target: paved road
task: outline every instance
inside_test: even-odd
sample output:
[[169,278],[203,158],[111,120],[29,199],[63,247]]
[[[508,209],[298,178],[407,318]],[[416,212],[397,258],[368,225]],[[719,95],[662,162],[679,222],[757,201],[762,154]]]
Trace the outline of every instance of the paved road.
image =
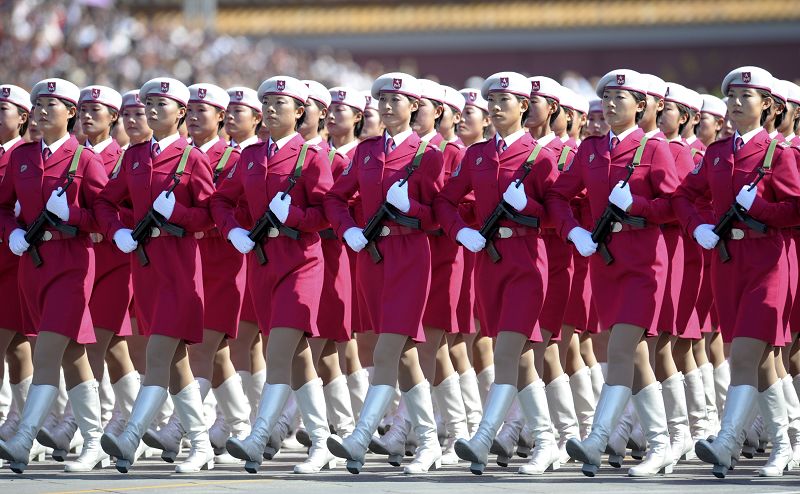
[[565,494],[640,493],[655,494],[669,492],[715,494],[747,494],[800,492],[800,472],[791,472],[782,478],[762,479],[753,476],[755,468],[764,462],[765,456],[745,461],[723,481],[714,478],[707,466],[696,461],[680,465],[670,477],[651,479],[632,479],[625,476],[626,469],[616,470],[606,466],[594,480],[583,477],[577,464],[569,464],[558,471],[539,478],[516,475],[516,467],[525,460],[515,459],[508,470],[491,465],[483,476],[472,476],[465,465],[449,467],[425,476],[407,477],[400,470],[381,462],[379,457],[370,457],[362,475],[351,475],[342,468],[312,476],[292,475],[292,465],[302,460],[303,454],[283,452],[274,462],[265,462],[259,474],[251,476],[235,465],[218,466],[212,471],[194,475],[175,475],[171,466],[158,460],[145,460],[136,464],[131,474],[123,475],[111,469],[84,474],[64,474],[56,462],[33,463],[23,476],[13,474],[7,467],[0,470],[0,494],[150,493],[170,491],[174,494],[279,492],[283,494],[351,494],[394,493],[426,494],[431,493],[465,494],[473,492],[483,494],[509,494],[526,493]]

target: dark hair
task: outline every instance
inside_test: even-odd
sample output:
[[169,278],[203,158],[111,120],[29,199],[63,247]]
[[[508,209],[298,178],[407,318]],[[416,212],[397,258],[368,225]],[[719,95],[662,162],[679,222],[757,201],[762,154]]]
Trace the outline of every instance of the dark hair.
[[120,118],[120,112],[117,111],[112,108],[108,107],[108,110],[112,117],[116,116],[117,118],[113,120],[112,121],[110,129],[113,131],[119,122]]
[[[438,133],[442,119],[443,121],[444,113],[444,109],[443,108],[442,114],[438,117],[435,119],[434,128]],[[444,106],[440,102],[432,100],[428,100],[433,104],[434,109]]]
[[[770,107],[762,111],[760,119],[760,125],[763,126],[768,118],[771,109],[775,101],[772,95],[768,92],[763,90],[757,89],[756,92],[764,98],[768,98],[772,99],[773,103]],[[776,120],[776,128],[777,126],[777,118]]]
[[[788,106],[785,102],[783,103],[784,107],[784,111],[779,114],[776,114],[775,119],[775,126],[776,128],[780,126],[785,118],[788,110]],[[775,106],[775,104],[773,104],[773,109]],[[775,102],[775,99],[772,100]]]
[[[566,126],[566,130],[568,133],[571,132],[574,124],[575,117],[575,113],[580,113],[576,110],[572,109],[572,112],[576,112],[571,114],[573,118],[568,118]],[[562,107],[566,113],[567,110]]]
[[353,107],[353,111],[356,115],[360,114],[362,118],[358,120],[355,124],[354,129],[354,136],[359,139],[363,130],[364,124],[364,112],[363,112],[354,108]]
[[[418,109],[412,112],[411,111],[410,124],[414,123],[417,117],[418,111]],[[406,96],[410,103],[418,102],[419,101],[415,98],[406,95]]]
[[[178,124],[178,128],[180,128],[185,122],[186,117],[186,113],[184,113],[184,116],[179,120]],[[186,106],[180,103],[178,103],[178,107],[186,109]]]
[[[521,123],[524,127],[524,124],[527,120],[529,114],[530,108],[530,102],[529,98],[522,97],[517,95],[515,95],[518,100],[520,103],[524,100],[527,100],[529,103],[528,107],[523,113],[521,119]],[[555,120],[551,120],[551,122],[553,121]]]
[[17,107],[18,113],[19,116],[26,115],[29,117],[22,123],[20,127],[20,131],[19,135],[22,136],[27,132],[28,127],[30,119],[30,113],[22,108],[21,107]]
[[[325,120],[324,118],[320,118],[317,127],[317,132],[321,132],[325,127]],[[322,103],[319,102],[313,99],[309,100],[321,111],[323,110],[327,110],[327,108],[322,106]]]
[[[294,130],[298,132],[299,129],[303,124],[305,120],[306,114],[305,110],[300,117],[296,121]],[[297,100],[293,98],[292,99],[295,103],[295,109],[302,107],[305,108],[304,104],[301,103]]]
[[556,111],[550,116],[549,121],[549,125],[552,127],[560,114],[563,110],[559,102],[554,99],[549,97],[545,97],[546,100],[549,106],[554,103],[556,104]]
[[68,120],[67,127],[67,131],[71,134],[77,121],[78,117],[77,107],[72,103],[65,100],[61,100],[68,110],[71,109],[76,109],[75,115]]
[[695,113],[685,105],[680,103],[674,102],[681,116],[686,115],[688,120],[682,124],[679,124],[678,133],[682,134],[684,130],[694,117]]
[[645,108],[641,111],[637,111],[635,118],[635,123],[638,125],[641,119],[642,118],[647,107],[647,102],[646,95],[637,91],[628,91],[633,97],[637,103],[641,102],[645,102]]

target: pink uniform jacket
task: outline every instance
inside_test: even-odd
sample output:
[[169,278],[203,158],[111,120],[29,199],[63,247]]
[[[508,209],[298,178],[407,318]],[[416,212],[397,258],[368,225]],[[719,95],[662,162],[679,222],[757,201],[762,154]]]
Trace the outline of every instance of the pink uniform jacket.
[[[647,142],[640,165],[635,170],[629,182],[633,200],[629,214],[646,218],[647,226],[642,229],[623,228],[620,232],[612,234],[608,246],[615,259],[614,263],[607,266],[599,255],[590,257],[590,282],[600,328],[604,331],[621,322],[647,329],[653,336],[662,299],[666,274],[666,250],[659,226],[673,219],[670,197],[677,184],[674,162],[667,143],[655,137]],[[636,129],[617,145],[614,151],[610,150],[609,136],[590,137],[583,141],[570,167],[563,172],[548,193],[546,202],[549,215],[560,235],[565,239],[573,228],[581,226],[574,216],[569,201],[585,189],[589,202],[592,224],[596,223],[607,206],[610,190],[629,173],[627,167],[631,162],[644,134],[641,129]]]
[[[770,229],[766,235],[755,234],[743,224],[734,225],[745,234],[742,240],[729,239],[726,243],[731,256],[730,262],[721,264],[716,252],[712,253],[711,276],[712,289],[723,337],[728,342],[737,337],[757,338],[773,345],[783,345],[785,336],[782,327],[782,316],[788,288],[788,271],[784,249],[784,239],[779,229],[799,224],[798,199],[800,195],[800,179],[793,154],[783,145],[779,145],[775,152],[771,168],[758,185],[758,194],[748,213],[751,217],[768,225]],[[673,204],[677,215],[688,234],[692,234],[699,225],[708,222],[695,205],[696,199],[704,197],[711,200],[715,224],[733,204],[736,196],[743,186],[753,181],[763,163],[771,139],[763,130],[745,144],[743,148],[734,153],[732,137],[712,143],[707,150],[702,164],[687,176],[673,197]]]
[[[223,333],[230,338],[236,338],[246,283],[246,268],[243,256],[222,236],[217,228],[214,227],[197,235],[202,264],[204,303],[204,328]],[[223,140],[219,140],[206,152],[214,181],[215,187],[219,187],[233,168],[237,165],[240,155],[239,150],[232,150],[222,170],[216,170],[228,146]]]
[[[389,333],[406,335],[419,342],[425,341],[422,319],[430,286],[431,274],[431,254],[426,232],[438,227],[433,214],[432,202],[443,184],[443,156],[435,147],[429,145],[424,152],[419,167],[407,182],[410,208],[406,215],[420,220],[420,230],[407,231],[390,222],[386,224],[393,234],[378,239],[377,246],[383,257],[383,261],[375,265],[366,251],[359,252],[357,258],[357,284],[361,311],[366,311],[371,328],[378,333]],[[385,200],[387,191],[393,184],[406,176],[406,166],[410,165],[422,141],[414,132],[386,156],[383,136],[368,138],[358,145],[352,162],[343,172],[325,198],[325,210],[332,226],[340,238],[350,228],[359,227],[350,210],[349,201],[357,192],[361,199],[361,207],[367,221]]]
[[[282,235],[265,240],[264,249],[269,262],[262,267],[251,252],[247,257],[247,279],[260,329],[266,334],[274,327],[299,329],[309,336],[319,336],[317,321],[324,274],[322,251],[318,232],[328,226],[322,208],[322,199],[332,183],[330,168],[326,158],[318,147],[310,146],[302,166],[302,173],[291,193],[291,206],[285,225],[301,232],[300,238],[295,240]],[[263,215],[275,195],[286,190],[305,140],[298,134],[267,160],[268,141],[249,146],[243,151],[238,164],[227,176],[214,195],[211,205],[213,216],[223,237],[227,238],[233,228],[242,227],[236,213],[241,198],[245,199],[254,222]]]
[[[512,331],[524,334],[530,339],[535,337],[534,332],[547,288],[547,260],[544,243],[538,229],[523,227],[509,220],[502,220],[501,224],[514,233],[509,237],[493,239],[502,258],[496,265],[484,251],[478,252],[475,271],[476,302],[483,334],[493,337],[502,331]],[[454,240],[460,230],[468,225],[459,213],[459,206],[463,198],[474,191],[475,197],[474,210],[478,225],[482,225],[493,212],[510,183],[522,175],[522,167],[536,146],[536,141],[526,133],[498,156],[495,139],[475,144],[468,149],[460,165],[434,202],[436,215],[445,233]],[[533,164],[532,170],[523,183],[528,198],[527,206],[519,213],[544,220],[545,210],[543,203],[546,192],[557,177],[556,158],[550,150],[543,148]]]
[[[73,183],[66,192],[70,208],[68,224],[78,227],[79,231],[77,237],[61,239],[58,233],[53,233],[53,239],[42,243],[38,248],[44,264],[36,269],[29,254],[23,254],[19,266],[19,285],[24,309],[34,330],[59,333],[83,344],[96,342],[88,305],[95,273],[94,255],[88,233],[99,231],[92,208],[107,180],[101,161],[91,150],[83,149]],[[19,226],[14,216],[14,203],[18,200],[21,206],[19,221],[26,226],[32,224],[44,207],[53,190],[65,184],[67,172],[79,144],[72,136],[43,163],[42,158],[42,146],[39,141],[23,144],[14,150],[6,168],[6,173],[0,188],[0,207],[6,242],[9,234]]]
[[[169,221],[184,228],[187,234],[180,238],[162,233],[147,242],[145,248],[150,261],[149,266],[142,266],[134,254],[130,256],[132,280],[138,324],[143,334],[156,334],[184,340],[188,343],[202,342],[203,326],[203,294],[201,261],[195,233],[207,231],[212,225],[208,207],[213,188],[212,177],[207,157],[197,149],[191,149],[185,170],[175,191],[176,204]],[[158,195],[172,185],[172,178],[185,148],[190,145],[185,139],[180,138],[152,159],[150,142],[133,145],[125,152],[122,165],[117,175],[112,177],[98,199],[95,209],[104,234],[109,238],[126,225],[120,220],[118,205],[129,201],[133,207],[133,217],[136,223],[146,215]]]

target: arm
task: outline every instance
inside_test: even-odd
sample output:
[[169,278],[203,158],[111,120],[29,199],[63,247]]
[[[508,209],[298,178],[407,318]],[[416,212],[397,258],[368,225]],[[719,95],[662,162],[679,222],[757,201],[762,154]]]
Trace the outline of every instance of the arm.
[[668,143],[661,141],[651,141],[655,145],[650,160],[651,165],[647,177],[649,187],[653,192],[653,197],[649,198],[636,194],[632,194],[633,203],[628,211],[630,215],[644,217],[650,224],[665,224],[675,219],[671,204],[671,197],[678,185],[678,180],[674,162]]
[[[17,198],[16,191],[14,185],[16,173],[16,166],[12,166],[11,160],[7,166],[5,175],[0,183],[0,227],[3,231],[3,242],[8,243],[8,235],[15,229],[20,227],[14,213],[14,209]],[[1,248],[8,248],[4,246]]]
[[437,223],[434,217],[433,206],[433,200],[441,189],[444,182],[443,161],[442,153],[429,148],[425,153],[419,170],[415,174],[420,173],[421,177],[417,180],[419,193],[419,197],[415,198],[409,192],[409,197],[410,209],[406,215],[420,219],[420,229],[427,230],[432,230],[437,228]]
[[242,171],[237,167],[229,178],[227,174],[223,178],[217,189],[212,196],[210,202],[210,209],[213,219],[225,239],[233,228],[241,228],[241,223],[239,220],[241,216],[240,203],[244,197],[244,188],[242,182]]
[[693,235],[696,228],[701,224],[707,223],[702,217],[695,206],[696,201],[700,198],[711,199],[711,195],[708,180],[706,159],[704,159],[697,171],[687,175],[672,196],[671,201],[674,212],[678,220],[689,235]]
[[206,231],[213,226],[209,207],[210,199],[214,192],[213,177],[207,156],[198,150],[193,150],[190,157],[193,163],[187,186],[188,198],[189,205],[185,205],[181,201],[176,200],[174,211],[169,221],[184,227],[187,231],[192,232]]
[[69,205],[69,217],[68,224],[78,227],[80,231],[89,232],[97,232],[101,230],[100,226],[96,220],[95,213],[93,206],[97,198],[106,185],[108,181],[103,165],[99,157],[93,153],[86,153],[91,156],[84,168],[75,203]]
[[[119,205],[123,203],[131,201],[127,180],[127,170],[130,165],[128,156],[123,158],[123,163],[116,177],[109,180],[103,189],[95,199],[92,206],[93,206],[95,217],[101,232],[105,232],[106,238],[112,238],[119,229],[126,228],[120,219],[119,212]],[[134,224],[137,220],[134,217]]]
[[520,213],[526,216],[532,216],[540,218],[544,222],[546,214],[544,202],[547,191],[553,184],[556,180],[558,176],[557,165],[557,160],[549,150],[543,149],[533,165],[533,170],[528,176],[525,181],[525,189],[528,200],[525,207]]
[[343,238],[344,232],[351,228],[358,226],[350,213],[348,202],[358,190],[358,168],[356,164],[360,158],[360,154],[357,151],[353,161],[349,166],[349,169],[342,173],[330,189],[324,196],[323,201],[324,212],[332,227],[336,232],[338,237]]
[[320,152],[315,152],[311,158],[310,162],[304,167],[302,175],[298,181],[298,185],[302,185],[302,193],[305,199],[304,207],[296,206],[294,202],[290,205],[289,212],[285,225],[306,232],[317,232],[327,227],[328,223],[323,207],[323,199],[326,193],[331,189],[333,182],[330,167],[325,156]]
[[[800,196],[800,179],[794,154],[790,148],[783,148],[773,164],[773,170],[765,184],[758,184],[761,194],[757,195],[748,213],[753,218],[774,227],[781,228],[795,226],[800,224],[800,214],[798,200]],[[763,197],[768,188],[770,190],[773,203]]]
[[[458,232],[463,228],[469,227],[459,212],[461,208],[463,198],[472,192],[472,187],[469,169],[463,164],[467,161],[463,159],[460,170],[456,173],[452,174],[450,178],[433,201],[433,209],[437,220],[446,234],[455,241]],[[473,201],[470,209],[474,214],[475,206]]]
[[585,157],[588,152],[587,148],[591,146],[587,141],[586,145],[581,145],[571,166],[560,174],[553,184],[547,190],[545,194],[545,206],[549,220],[562,238],[566,240],[570,231],[580,225],[574,216],[569,202],[586,188],[583,177]]

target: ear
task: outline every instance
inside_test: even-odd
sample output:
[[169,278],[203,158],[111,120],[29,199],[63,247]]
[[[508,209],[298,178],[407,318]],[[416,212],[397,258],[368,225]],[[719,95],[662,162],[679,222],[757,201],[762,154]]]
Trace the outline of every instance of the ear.
[[354,122],[358,122],[362,121],[364,117],[363,112],[358,111],[354,111],[354,116],[353,118]]
[[656,106],[656,110],[657,112],[662,111],[664,110],[665,104],[665,100],[663,99],[658,99],[657,105]]
[[110,111],[111,118],[111,122],[112,124],[116,122],[120,119],[120,115],[119,113],[114,111]]
[[775,104],[775,102],[772,97],[764,97],[762,100],[762,110],[766,110],[768,109]]
[[218,122],[224,122],[226,115],[226,111],[224,110],[218,110]]
[[177,114],[178,120],[179,120],[185,117],[187,112],[186,106],[178,105],[178,109]]
[[444,114],[444,105],[439,105],[435,110],[434,115],[435,119],[437,119]]
[[682,113],[679,118],[679,125],[683,124],[688,122],[689,118],[689,114],[683,113]]
[[305,112],[305,108],[303,105],[299,105],[296,107],[295,114],[295,118],[298,119],[303,116],[303,115]]
[[409,98],[410,104],[410,108],[411,112],[417,111],[419,108],[419,100],[418,100],[414,98]]
[[327,108],[324,108],[320,109],[320,120],[324,120],[327,118],[328,112],[329,111]]
[[646,98],[642,100],[637,102],[636,111],[637,113],[646,111],[647,103]]
[[530,106],[530,102],[529,99],[525,98],[521,98],[520,100],[521,104],[521,108],[522,112],[523,113],[528,110]]
[[72,105],[68,106],[68,116],[70,119],[74,117],[78,114],[78,111],[76,106],[70,106]]

